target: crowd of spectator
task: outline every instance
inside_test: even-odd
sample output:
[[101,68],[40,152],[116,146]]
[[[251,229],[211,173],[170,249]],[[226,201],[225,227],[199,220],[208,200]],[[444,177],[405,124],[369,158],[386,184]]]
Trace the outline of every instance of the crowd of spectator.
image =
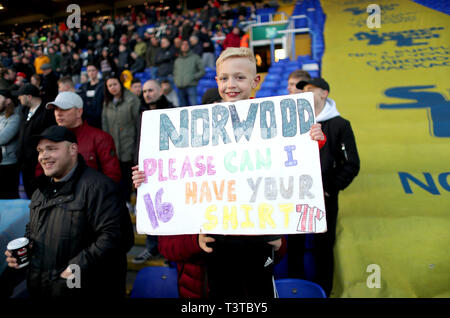
[[[0,40],[0,95],[5,98],[1,100],[2,134],[7,130],[9,138],[3,137],[2,152],[8,147],[8,151],[16,153],[18,157],[8,158],[7,165],[2,171],[15,172],[13,178],[18,180],[20,170],[26,194],[30,198],[34,190],[30,182],[40,174],[36,151],[28,149],[27,139],[33,134],[38,134],[51,125],[57,123],[53,109],[46,108],[46,104],[54,101],[59,93],[66,91],[76,92],[83,100],[82,118],[89,126],[106,131],[113,137],[121,169],[122,181],[128,201],[130,187],[129,169],[137,157],[135,151],[137,142],[136,123],[139,119],[138,112],[142,105],[148,106],[143,93],[144,82],[150,78],[158,81],[158,86],[171,106],[188,106],[197,104],[197,86],[207,67],[214,69],[217,55],[224,49],[244,45],[240,40],[249,21],[255,18],[256,8],[263,5],[258,3],[247,6],[240,4],[233,9],[226,3],[210,0],[205,6],[196,10],[183,11],[180,5],[168,10],[159,10],[153,5],[132,8],[122,14],[111,17],[82,18],[80,28],[68,28],[64,22],[26,31],[13,31]],[[133,116],[126,117],[114,112],[123,103]],[[143,82],[136,75],[145,71],[150,75]],[[124,140],[122,131],[129,131],[132,141]],[[15,191],[8,198],[17,196]],[[15,169],[11,169],[10,160]]]
[[83,18],[80,29],[73,28],[68,29],[64,22],[36,30],[17,32],[13,32],[0,41],[0,68],[9,70],[7,74],[1,78],[0,89],[15,84],[19,86],[26,81],[31,82],[32,74],[39,74],[42,80],[50,69],[58,76],[71,76],[75,85],[87,82],[85,67],[91,63],[95,64],[103,76],[113,73],[121,74],[124,70],[128,70],[133,74],[142,72],[149,67],[152,77],[160,80],[169,79],[173,85],[173,67],[176,59],[180,54],[182,41],[188,41],[191,52],[200,56],[205,67],[215,68],[215,58],[222,49],[233,46],[241,46],[240,41],[248,22],[256,17],[256,9],[261,3],[246,6],[241,4],[235,8],[231,8],[227,3],[221,4],[211,0],[202,9],[183,11],[179,5],[169,10],[157,10],[152,4],[140,9],[131,8],[127,13],[113,17],[103,17]]

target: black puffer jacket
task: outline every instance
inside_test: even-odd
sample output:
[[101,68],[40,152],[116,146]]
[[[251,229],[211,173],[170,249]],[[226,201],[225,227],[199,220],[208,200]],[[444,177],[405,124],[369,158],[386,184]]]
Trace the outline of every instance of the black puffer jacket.
[[[28,273],[28,290],[30,295],[43,297],[70,296],[120,297],[125,295],[126,261],[126,252],[133,246],[134,236],[131,221],[125,205],[121,200],[116,184],[109,178],[91,168],[87,167],[81,155],[78,155],[78,164],[72,177],[66,182],[51,182],[49,177],[41,176],[38,180],[38,188],[33,195],[30,205],[30,221],[27,226],[26,235],[32,243],[31,258]],[[65,280],[59,276],[71,263],[80,267],[81,288],[68,288]]]

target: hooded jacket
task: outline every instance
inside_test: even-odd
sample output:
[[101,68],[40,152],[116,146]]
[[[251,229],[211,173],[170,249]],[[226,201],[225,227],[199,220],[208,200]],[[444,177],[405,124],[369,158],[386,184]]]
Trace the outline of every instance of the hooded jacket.
[[324,108],[316,118],[317,122],[321,123],[323,132],[327,137],[327,141],[320,150],[322,176],[325,195],[333,196],[337,196],[338,192],[346,188],[358,174],[360,167],[360,161],[356,145],[355,137],[349,121],[341,117],[337,110],[335,102],[331,99],[327,98]]

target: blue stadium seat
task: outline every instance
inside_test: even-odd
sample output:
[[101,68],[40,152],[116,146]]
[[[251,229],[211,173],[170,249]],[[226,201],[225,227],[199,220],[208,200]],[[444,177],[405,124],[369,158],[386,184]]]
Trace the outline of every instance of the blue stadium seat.
[[285,69],[285,73],[288,73],[289,74],[294,71],[297,70],[301,69],[299,65],[299,64],[294,64],[287,66]]
[[275,280],[284,278],[288,278],[288,270],[287,255],[285,255],[281,260],[279,263],[275,264],[274,269],[274,278]]
[[284,95],[288,95],[289,93],[289,92],[286,87],[282,87],[284,88],[278,88],[276,92],[276,95],[280,96]]
[[217,81],[216,83],[215,79],[207,78],[203,78],[199,80],[198,85],[199,86],[207,87],[209,88],[213,87],[217,87]]
[[261,84],[261,88],[264,89],[272,89],[276,88],[279,84],[279,79],[267,80],[267,79]]
[[275,64],[268,69],[268,74],[279,74],[284,72],[284,65],[281,65]]
[[320,77],[320,72],[318,71],[308,71],[308,72],[312,78]]
[[[29,221],[29,208],[30,200],[24,199],[14,199],[12,200],[0,200],[0,250],[4,252],[6,249],[8,243],[12,240],[24,235],[26,225]],[[3,256],[0,260],[0,275],[7,266],[6,261],[6,257]],[[5,179],[0,182],[7,182]]]
[[308,281],[299,279],[285,278],[280,279],[276,279],[275,283],[278,294],[280,298],[326,298],[326,295],[322,287],[315,283]]
[[277,63],[282,64],[289,64],[287,63],[291,62],[289,58],[284,58],[286,59],[279,59]]
[[281,72],[277,73],[268,73],[264,79],[264,81],[277,81],[281,78],[282,74]]
[[311,56],[309,55],[300,55],[297,57],[297,61],[300,61],[298,62],[304,63],[304,61],[311,60]]
[[168,267],[151,266],[141,269],[137,275],[130,296],[132,298],[179,298],[177,278],[177,271],[176,267]]
[[215,80],[216,73],[214,72],[207,72],[209,73],[205,73],[205,74],[202,78],[202,79]]
[[275,94],[273,89],[268,88],[264,89],[264,88],[258,91],[255,96],[256,98],[267,97],[275,96],[277,94]]

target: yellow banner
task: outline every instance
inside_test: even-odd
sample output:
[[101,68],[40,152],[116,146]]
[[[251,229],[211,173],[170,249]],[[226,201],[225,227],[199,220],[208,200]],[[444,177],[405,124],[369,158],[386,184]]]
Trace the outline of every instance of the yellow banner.
[[321,1],[326,17],[324,36],[325,40],[325,52],[322,62],[323,76],[330,84],[330,98],[334,99],[342,116],[350,120],[355,133],[361,161],[361,171],[349,188],[341,193],[335,253],[335,271],[333,297],[450,297],[450,259],[449,255],[450,237],[450,103],[449,98],[450,58],[450,20],[448,15],[411,1],[375,1],[369,0],[329,1]]

